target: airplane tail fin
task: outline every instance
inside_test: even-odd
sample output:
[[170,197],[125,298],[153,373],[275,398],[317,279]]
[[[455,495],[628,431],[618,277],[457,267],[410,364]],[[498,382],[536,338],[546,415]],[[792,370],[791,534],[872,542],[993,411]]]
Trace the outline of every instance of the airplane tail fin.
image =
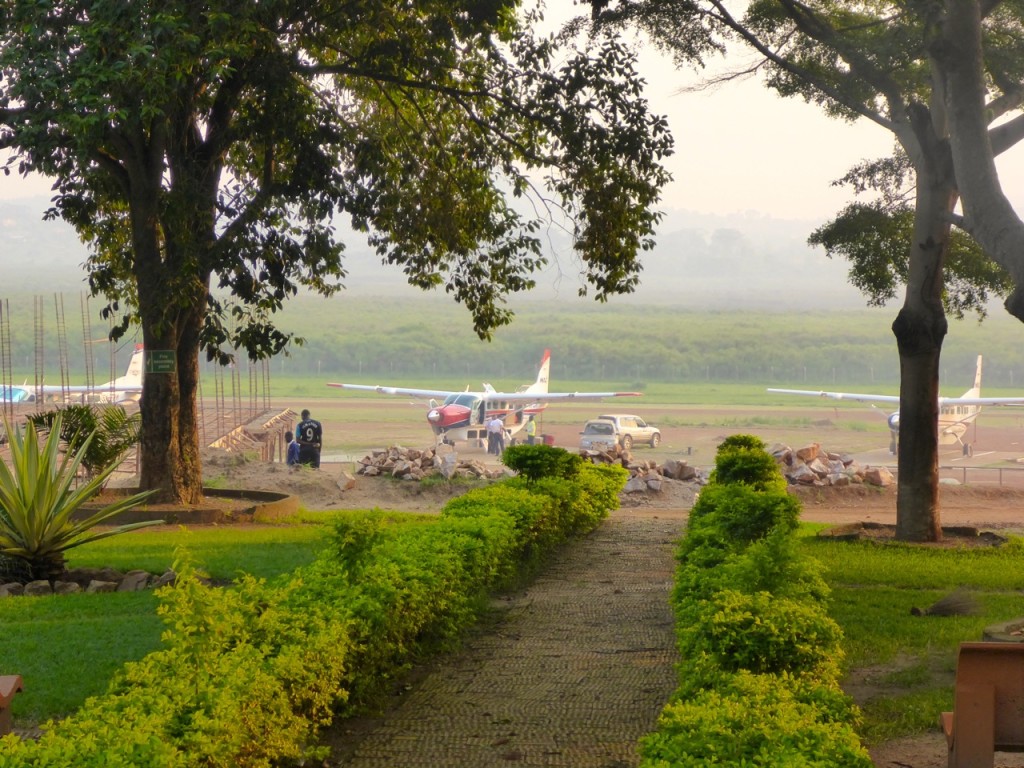
[[114,388],[141,388],[142,384],[144,363],[144,350],[142,344],[137,344],[128,365],[124,376],[116,378],[112,383]]
[[537,394],[548,394],[548,390],[550,371],[550,349],[545,349],[541,364],[536,381],[526,388],[525,392]]
[[975,398],[980,397],[982,372],[982,355],[977,356],[976,371],[973,388],[964,393],[963,398]]

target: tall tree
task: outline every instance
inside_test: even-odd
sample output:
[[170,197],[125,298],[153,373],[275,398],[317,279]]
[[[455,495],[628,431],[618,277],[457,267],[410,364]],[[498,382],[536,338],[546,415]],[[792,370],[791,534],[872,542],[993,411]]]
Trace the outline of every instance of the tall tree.
[[[511,319],[504,298],[532,286],[531,273],[545,262],[537,232],[544,217],[522,211],[557,211],[571,220],[583,283],[599,300],[635,288],[641,251],[651,246],[657,196],[668,177],[659,162],[672,148],[663,118],[649,114],[629,49],[613,36],[590,39],[582,51],[563,40],[530,35],[531,16],[520,18],[516,0],[347,3],[336,0],[8,0],[0,10],[0,146],[15,150],[19,172],[39,171],[56,179],[53,215],[67,219],[93,248],[88,265],[90,284],[119,319],[115,334],[138,322],[147,352],[173,362],[173,371],[147,370],[142,401],[141,486],[188,504],[202,497],[196,404],[199,351],[225,362],[235,347],[255,358],[279,353],[291,339],[273,325],[273,314],[302,286],[331,297],[343,284],[343,248],[331,220],[343,214],[369,236],[384,261],[402,268],[414,286],[443,288],[467,307],[481,338]],[[533,209],[518,200],[533,195]]]
[[[1016,49],[1021,29],[1019,9],[1010,5],[973,26],[975,45],[969,52],[955,46],[961,30],[952,28],[955,13],[929,2],[838,4],[816,0],[754,0],[742,16],[734,16],[722,0],[625,0],[597,13],[600,22],[611,25],[636,24],[682,63],[700,63],[710,50],[722,50],[727,42],[740,41],[761,57],[753,70],[762,70],[768,86],[784,96],[797,96],[819,105],[828,115],[849,120],[864,118],[891,132],[913,175],[914,204],[881,212],[888,218],[912,210],[912,220],[901,227],[908,250],[901,277],[906,286],[903,304],[892,326],[900,356],[901,383],[897,533],[904,540],[925,541],[942,537],[938,491],[938,394],[940,352],[948,328],[944,306],[954,223],[962,223],[957,211],[965,169],[972,167],[965,148],[957,149],[958,116],[971,115],[973,132],[968,143],[982,140],[1000,152],[1024,137],[1019,127],[1003,130],[992,125],[1020,105],[1021,59]],[[972,290],[1000,290],[1005,276],[982,269]],[[972,80],[958,91],[951,86],[952,74],[969,61],[973,69]],[[1024,269],[1013,269],[1009,258],[1000,262],[1020,286]],[[879,245],[868,231],[860,244],[869,248]],[[847,211],[847,223],[868,212],[862,209]],[[982,174],[991,182],[995,179],[993,161]],[[964,207],[970,211],[973,193],[964,195]],[[978,238],[986,253],[994,255],[991,245]],[[977,227],[965,230],[978,237]]]

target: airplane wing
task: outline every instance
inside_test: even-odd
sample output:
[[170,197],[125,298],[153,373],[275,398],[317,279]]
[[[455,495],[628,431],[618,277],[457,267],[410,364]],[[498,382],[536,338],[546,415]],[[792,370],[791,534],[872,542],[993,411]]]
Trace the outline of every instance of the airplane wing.
[[[768,392],[775,393],[818,397],[830,399],[866,402],[876,402],[899,403],[900,399],[898,395],[863,394],[806,390],[776,389],[768,388]],[[971,405],[975,406],[996,405],[1024,405],[1024,397],[940,397],[938,403],[940,407],[952,405]]]
[[638,397],[643,394],[639,392],[566,392],[534,393],[520,392],[515,393],[487,392],[482,398],[487,402],[530,403],[546,403],[571,400],[594,400],[615,397]]
[[340,383],[328,383],[327,386],[351,390],[373,392],[380,394],[410,397],[423,397],[444,398],[450,395],[459,393],[458,391],[442,390],[419,389],[385,386],[363,385]]
[[[588,400],[627,396],[632,397],[643,395],[638,392],[577,392],[533,393],[523,392],[507,393],[499,392],[488,386],[485,392],[473,393],[486,402],[502,402],[531,404],[570,400]],[[450,395],[466,394],[462,391],[435,390],[339,383],[328,383],[327,386],[351,390],[373,392],[379,394],[413,397],[421,397],[444,398]]]
[[773,393],[807,396],[811,396],[829,399],[840,400],[847,400],[861,402],[878,402],[899,403],[899,395],[864,394],[807,390],[777,389],[769,388],[767,391]]
[[995,405],[1024,405],[1024,397],[951,397],[953,398],[940,397],[939,400],[940,407],[950,405],[972,405],[976,406]]

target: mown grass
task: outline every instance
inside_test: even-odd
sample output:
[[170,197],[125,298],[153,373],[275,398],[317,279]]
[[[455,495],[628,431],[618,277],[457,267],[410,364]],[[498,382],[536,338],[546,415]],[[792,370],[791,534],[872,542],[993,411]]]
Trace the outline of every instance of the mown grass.
[[[807,526],[803,547],[826,567],[826,578],[833,590],[830,613],[845,631],[846,665],[851,677],[865,678],[875,693],[860,701],[865,718],[861,733],[869,744],[936,729],[939,713],[952,707],[952,685],[959,642],[980,639],[986,626],[1024,616],[1024,540],[1014,538],[1001,547],[944,549],[900,544],[855,543],[820,540],[810,535],[822,526]],[[912,616],[911,608],[923,609],[959,588],[968,591],[977,601],[980,613],[970,616]]]
[[[0,600],[0,674],[21,674],[25,690],[14,700],[13,713],[20,727],[68,714],[80,706],[87,697],[102,692],[117,669],[127,661],[140,658],[159,647],[162,624],[156,613],[157,600],[152,591],[135,593],[85,594]],[[228,581],[244,572],[268,580],[310,562],[325,540],[326,528],[322,523],[222,528],[208,527],[162,531],[139,531],[95,542],[70,551],[68,566],[111,566],[120,570],[142,569],[159,574],[173,565],[176,555],[185,553],[213,579]],[[300,523],[325,522],[341,512],[300,517]]]

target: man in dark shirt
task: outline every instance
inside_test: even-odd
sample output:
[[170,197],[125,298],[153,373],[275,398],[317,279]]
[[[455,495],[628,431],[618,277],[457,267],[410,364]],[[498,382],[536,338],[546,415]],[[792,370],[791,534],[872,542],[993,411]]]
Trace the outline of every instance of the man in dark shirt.
[[311,419],[309,409],[304,409],[301,413],[301,420],[297,426],[295,435],[299,448],[299,463],[319,469],[322,441],[322,427],[319,421]]

